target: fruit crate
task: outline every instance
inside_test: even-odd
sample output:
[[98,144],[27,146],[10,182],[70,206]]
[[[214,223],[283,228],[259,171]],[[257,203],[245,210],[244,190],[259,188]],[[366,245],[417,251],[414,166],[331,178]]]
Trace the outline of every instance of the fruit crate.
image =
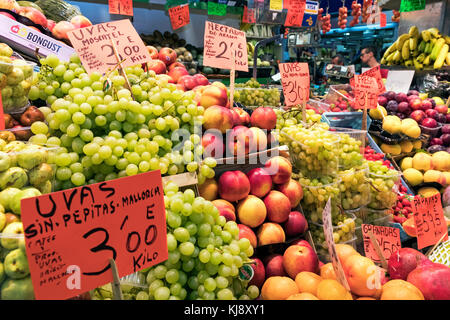
[[[327,123],[331,127],[339,127],[343,128],[362,129],[362,122],[363,112],[357,111],[353,112],[326,112],[322,114],[321,122]],[[367,128],[369,128],[372,121],[368,115],[367,120]]]

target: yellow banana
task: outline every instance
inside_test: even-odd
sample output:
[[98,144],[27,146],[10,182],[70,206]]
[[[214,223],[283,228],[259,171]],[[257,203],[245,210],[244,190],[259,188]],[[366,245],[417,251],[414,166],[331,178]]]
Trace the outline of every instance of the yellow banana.
[[445,44],[445,39],[443,38],[439,38],[436,42],[431,53],[431,58],[434,62],[436,60],[438,56],[441,51],[441,50]]
[[402,57],[402,55],[400,51],[398,50],[394,53],[393,62],[400,62],[400,61]]
[[423,65],[424,65],[428,66],[431,62],[430,55],[427,55],[423,61]]
[[450,46],[450,36],[445,36],[446,45],[447,44],[449,44]]
[[446,64],[450,66],[450,51],[448,54],[447,52],[446,60]]
[[385,65],[387,61],[386,59],[387,58],[383,56],[380,62],[381,65]]
[[408,34],[403,34],[400,36],[399,37],[396,42],[396,49],[398,50],[402,50],[404,42],[410,38],[410,35]]
[[435,28],[431,28],[427,30],[430,32],[430,33],[432,37],[437,38],[441,36],[440,31],[439,33],[439,29]]
[[425,44],[424,53],[428,54],[431,52],[429,52],[430,50],[431,42],[428,42]]
[[448,44],[444,44],[437,57],[434,63],[434,69],[438,69],[442,67],[444,63],[446,57],[449,50],[449,46]]
[[418,26],[411,26],[408,33],[411,36],[409,37],[413,37],[418,38],[419,36],[419,31],[417,27]]
[[416,50],[418,41],[419,40],[415,37],[409,39],[409,48],[411,51]]
[[423,65],[420,63],[415,59],[413,61],[415,69],[417,70],[421,70],[423,69]]
[[417,56],[416,60],[421,63],[423,63],[423,62],[426,57],[424,53],[422,53],[418,56]]
[[426,46],[426,42],[423,40],[422,40],[419,45],[418,48],[419,52],[424,52]]
[[401,51],[401,55],[403,60],[408,60],[410,55],[409,41],[405,41]]
[[422,38],[425,42],[429,42],[431,39],[431,33],[427,30],[423,30],[421,33]]
[[393,52],[386,58],[387,63],[388,62],[392,62],[394,60],[394,56],[396,52],[399,52],[397,51]]
[[404,65],[408,67],[415,65],[413,64],[413,60],[409,59],[410,60],[405,61]]
[[389,56],[392,52],[393,53],[396,47],[396,43],[395,41],[392,45],[391,43],[391,47],[390,45],[386,51],[385,50],[384,57],[385,57]]

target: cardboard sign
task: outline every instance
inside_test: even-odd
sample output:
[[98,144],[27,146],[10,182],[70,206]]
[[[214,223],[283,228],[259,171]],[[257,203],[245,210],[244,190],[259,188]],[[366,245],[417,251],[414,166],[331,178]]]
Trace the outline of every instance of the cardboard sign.
[[305,10],[306,4],[306,0],[292,0],[290,3],[287,13],[285,22],[284,26],[295,26],[299,27],[302,25],[303,17]]
[[385,259],[388,260],[392,254],[401,248],[400,233],[398,228],[389,227],[385,226],[377,226],[369,224],[362,224],[361,227],[363,237],[364,245],[365,256],[373,260],[374,262],[378,263],[382,262],[376,251],[371,241],[370,240],[369,231],[372,231],[375,237]]
[[397,93],[403,93],[407,94],[411,85],[413,78],[414,78],[415,70],[389,70],[386,81],[385,85],[386,91],[393,91]]
[[440,193],[433,196],[425,198],[419,195],[415,196],[412,206],[417,233],[417,239],[418,249],[420,249],[436,244],[442,237],[445,233],[444,241],[448,240],[448,234],[446,222],[443,212]]
[[114,41],[121,60],[125,59],[122,63],[123,68],[148,62],[151,60],[147,48],[129,20],[125,19],[95,25],[88,27],[78,29],[68,32],[68,36],[74,48],[79,56],[83,66],[88,74],[94,72],[105,73],[110,69],[114,68],[118,63],[113,48],[112,41]]
[[310,78],[309,72],[309,68],[307,63],[300,63],[296,62],[294,63],[280,63],[279,67],[281,75],[281,81],[283,89],[283,93],[285,98],[285,102],[286,106],[291,106],[300,104],[305,103],[309,100]]
[[133,16],[133,5],[132,0],[108,0],[109,2],[109,13],[112,14],[118,14],[122,15]]
[[356,75],[351,80],[351,84],[354,90],[355,102],[354,109],[373,109],[377,107],[378,93],[378,86],[375,78],[369,76],[363,75]]
[[337,254],[336,247],[334,242],[333,231],[331,216],[331,198],[329,198],[325,207],[322,214],[323,228],[325,238],[328,248],[329,253],[337,279],[349,292],[350,288],[348,283],[341,263]]
[[413,11],[424,10],[426,5],[426,0],[401,0],[400,10],[398,11],[403,12],[408,12]]
[[269,0],[269,7],[271,11],[277,11],[281,12],[283,9],[283,0]]
[[244,6],[242,21],[245,23],[252,23],[252,24],[256,23],[256,13],[254,8],[249,8],[246,6]]
[[168,256],[164,197],[160,170],[84,186],[30,198],[22,199],[21,204],[26,250],[36,299],[67,299],[113,281],[109,259],[114,259],[118,269],[119,276],[123,277],[166,260]]
[[364,76],[369,76],[375,78],[378,88],[378,95],[380,95],[385,92],[386,92],[386,90],[381,74],[380,70],[380,66],[379,65],[370,69],[361,74]]
[[206,21],[205,24],[203,61],[203,65],[223,69],[232,69],[232,58],[234,53],[235,69],[241,71],[248,72],[248,61],[247,44],[245,32],[228,26],[208,21]]
[[0,130],[4,130],[5,128],[4,112],[3,107],[1,91],[0,89]]
[[189,5],[187,4],[186,4],[174,7],[168,9],[168,11],[173,30],[180,28],[190,23]]

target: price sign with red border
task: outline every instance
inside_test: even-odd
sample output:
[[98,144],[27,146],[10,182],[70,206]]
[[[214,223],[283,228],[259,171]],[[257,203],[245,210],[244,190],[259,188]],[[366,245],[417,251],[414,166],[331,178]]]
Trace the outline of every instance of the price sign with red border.
[[190,19],[189,6],[188,4],[183,4],[185,5],[182,5],[170,8],[168,10],[169,15],[173,31],[174,30],[178,29],[190,23]]
[[435,244],[445,235],[442,241],[446,241],[448,238],[447,226],[443,211],[441,200],[441,196],[438,192],[438,194],[426,198],[419,195],[415,196],[412,206],[417,233],[418,250]]
[[294,63],[280,63],[279,68],[281,76],[281,81],[283,89],[283,93],[285,98],[285,102],[286,106],[291,106],[300,104],[305,103],[309,100],[310,78],[309,72],[309,68],[307,63],[300,63],[296,62]]
[[168,256],[164,198],[161,174],[159,170],[84,186],[21,200],[22,219],[24,231],[26,252],[36,299],[66,299],[83,293],[113,281],[113,276],[109,260],[114,258],[120,278],[167,260]]

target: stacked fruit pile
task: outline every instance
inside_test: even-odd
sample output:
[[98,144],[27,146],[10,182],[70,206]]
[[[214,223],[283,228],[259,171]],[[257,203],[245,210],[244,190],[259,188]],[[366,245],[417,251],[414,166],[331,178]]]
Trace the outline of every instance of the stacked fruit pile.
[[263,88],[259,82],[255,79],[251,79],[246,82],[241,84],[236,84],[234,94],[234,101],[242,104],[249,107],[254,106],[276,106],[280,105],[280,90],[277,88]]
[[416,26],[412,26],[407,33],[400,35],[398,39],[386,50],[381,60],[381,64],[394,65],[403,65],[409,67],[413,67],[417,70],[421,70],[428,67],[439,69],[444,65],[450,65],[450,56],[449,51],[450,37],[442,35],[437,28],[431,28],[420,32]]
[[413,187],[420,186],[424,184],[431,184],[435,183],[439,186],[446,187],[444,186],[450,185],[450,153],[443,151],[439,151],[430,155],[424,152],[418,152],[412,157],[406,157],[401,160],[400,166],[403,171],[403,175],[407,182]]

